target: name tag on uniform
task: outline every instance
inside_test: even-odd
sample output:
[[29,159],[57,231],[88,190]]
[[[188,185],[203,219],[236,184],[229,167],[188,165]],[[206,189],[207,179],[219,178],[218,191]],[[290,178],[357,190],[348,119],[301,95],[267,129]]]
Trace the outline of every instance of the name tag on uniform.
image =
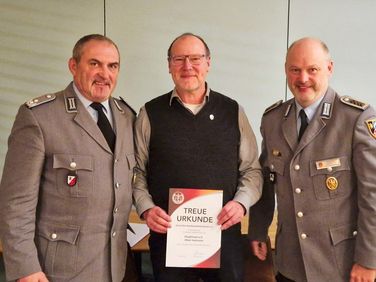
[[341,166],[341,163],[339,158],[332,158],[334,159],[330,159],[324,160],[316,161],[316,166],[317,170],[326,169],[330,168],[337,167]]

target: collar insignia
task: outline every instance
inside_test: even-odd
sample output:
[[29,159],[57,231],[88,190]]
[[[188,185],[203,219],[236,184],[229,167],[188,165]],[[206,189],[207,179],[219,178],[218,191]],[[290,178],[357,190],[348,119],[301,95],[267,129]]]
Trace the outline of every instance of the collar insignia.
[[331,114],[331,108],[332,110],[331,103],[329,103],[325,102],[324,104],[323,102],[321,116],[327,118],[329,118]]
[[66,112],[69,113],[73,113],[77,112],[76,100],[75,97],[65,97],[65,104]]

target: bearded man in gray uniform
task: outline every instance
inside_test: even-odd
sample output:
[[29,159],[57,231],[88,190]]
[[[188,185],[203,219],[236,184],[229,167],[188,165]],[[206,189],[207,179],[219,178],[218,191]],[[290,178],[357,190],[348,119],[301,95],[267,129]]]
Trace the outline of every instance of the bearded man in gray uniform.
[[262,118],[261,130],[263,137],[261,161],[264,170],[265,180],[263,194],[260,202],[251,209],[249,234],[251,241],[251,250],[261,259],[265,259],[266,251],[265,241],[274,210],[274,191],[277,195],[278,223],[276,245],[277,281],[353,281],[374,281],[376,270],[376,137],[375,129],[376,111],[368,105],[346,96],[342,97],[329,87],[329,79],[333,71],[333,65],[327,46],[319,40],[310,38],[303,38],[292,44],[287,53],[285,67],[288,83],[294,98],[284,103],[280,102],[267,109]]
[[[111,39],[96,34],[83,37],[76,44],[73,50],[73,56],[69,61],[69,68],[73,76],[73,82],[64,90],[58,93],[45,95],[30,101],[20,107],[9,138],[8,148],[0,190],[0,228],[7,279],[22,281],[122,281],[125,272],[127,253],[127,223],[132,202],[131,175],[135,162],[133,147],[133,123],[136,116],[124,101],[110,97],[116,85],[120,64],[119,50]],[[99,126],[99,122],[104,116],[107,120],[107,125],[113,129],[111,141],[107,141]],[[100,112],[94,109],[94,105],[99,105]]]

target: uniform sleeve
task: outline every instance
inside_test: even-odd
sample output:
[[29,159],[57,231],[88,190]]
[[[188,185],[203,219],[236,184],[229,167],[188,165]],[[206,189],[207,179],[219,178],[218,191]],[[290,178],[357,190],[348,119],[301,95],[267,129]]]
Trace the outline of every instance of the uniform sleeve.
[[268,229],[272,221],[274,213],[275,205],[275,197],[274,184],[270,180],[270,172],[269,168],[265,165],[267,157],[267,154],[265,142],[265,137],[263,132],[263,128],[261,125],[261,131],[263,139],[262,146],[262,152],[260,158],[260,163],[262,167],[262,172],[264,180],[263,185],[262,194],[260,199],[255,205],[250,208],[249,219],[249,225],[248,236],[251,241],[255,240],[260,241],[266,241],[268,234]]
[[36,214],[36,208],[38,200],[38,195],[44,161],[44,142],[42,132],[31,110],[23,106],[21,106],[15,120],[8,142],[8,151],[6,156],[0,189],[0,234],[3,247],[3,254],[6,270],[6,275],[8,280],[13,280],[41,270],[38,258],[36,247],[34,243]]
[[262,177],[261,168],[258,159],[258,150],[255,136],[243,109],[239,106],[239,125],[240,135],[239,158],[239,169],[238,188],[234,198],[234,200],[240,203],[245,207],[247,211],[249,207],[255,204],[259,199],[261,195],[262,185],[263,181]]
[[149,192],[147,182],[147,168],[149,156],[149,151],[150,133],[151,129],[149,119],[147,115],[145,107],[142,107],[138,116],[135,123],[135,129],[134,133],[135,143],[135,149],[136,165],[134,169],[133,194],[133,201],[136,208],[138,214],[141,216],[143,212],[155,206],[155,205]]
[[356,171],[358,194],[358,231],[356,239],[355,256],[354,261],[363,266],[369,268],[376,269],[376,134],[375,130],[376,122],[376,112],[370,107],[360,115],[354,131],[353,141],[353,167]]

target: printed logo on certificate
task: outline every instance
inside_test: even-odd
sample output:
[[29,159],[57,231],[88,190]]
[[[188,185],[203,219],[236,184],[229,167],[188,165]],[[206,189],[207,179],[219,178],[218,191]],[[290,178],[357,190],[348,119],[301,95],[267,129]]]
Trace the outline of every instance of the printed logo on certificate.
[[186,188],[170,188],[169,193],[169,214],[172,219],[171,226],[167,232],[166,263],[166,267],[181,267],[204,268],[220,268],[221,239],[221,232],[220,225],[217,224],[217,217],[222,208],[223,195],[223,191],[219,190],[196,189]]

